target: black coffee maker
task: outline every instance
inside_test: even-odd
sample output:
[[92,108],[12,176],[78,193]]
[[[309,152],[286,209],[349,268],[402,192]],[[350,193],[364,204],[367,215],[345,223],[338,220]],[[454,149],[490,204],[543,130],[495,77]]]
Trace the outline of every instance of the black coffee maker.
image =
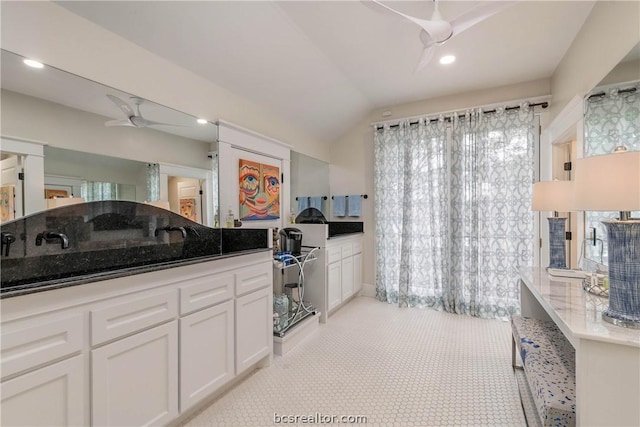
[[301,255],[301,246],[303,233],[299,229],[295,228],[285,228],[280,230],[279,234],[280,250],[283,251],[290,251],[292,255]]

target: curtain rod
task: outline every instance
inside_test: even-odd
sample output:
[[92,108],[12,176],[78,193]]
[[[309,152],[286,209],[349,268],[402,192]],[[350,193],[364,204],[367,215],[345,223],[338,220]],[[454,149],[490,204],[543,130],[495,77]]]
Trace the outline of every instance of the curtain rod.
[[[456,116],[459,118],[465,117],[465,114],[456,114],[454,113],[443,117],[446,122],[451,122],[452,118]],[[531,107],[541,106],[545,110],[549,105],[547,101],[542,102],[528,104]],[[505,110],[508,111],[517,110],[521,108],[518,104],[517,106],[505,107]],[[487,114],[495,113],[498,109],[494,108],[489,110],[483,110],[482,113]],[[426,119],[429,123],[438,122],[439,118]],[[384,128],[384,125],[380,125],[374,124],[376,130],[380,130]],[[409,121],[409,125],[419,124],[419,119],[414,121]],[[389,125],[389,128],[395,128],[401,126],[398,122],[397,124]]]
[[[625,89],[621,89],[617,91],[618,94],[623,93],[631,93],[636,92],[637,88],[635,87]],[[587,100],[598,97],[602,97],[608,95],[604,92],[601,92],[594,94],[587,97]]]

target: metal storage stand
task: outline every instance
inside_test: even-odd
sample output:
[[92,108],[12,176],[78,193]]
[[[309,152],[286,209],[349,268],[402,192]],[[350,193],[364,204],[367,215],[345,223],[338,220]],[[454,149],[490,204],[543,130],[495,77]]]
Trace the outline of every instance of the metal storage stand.
[[[285,287],[292,288],[290,301],[287,325],[281,328],[274,325],[274,336],[283,338],[289,331],[307,317],[317,314],[316,308],[304,301],[304,268],[308,262],[314,262],[317,258],[314,252],[320,249],[319,247],[306,246],[302,246],[302,253],[296,256],[290,255],[285,255],[278,259],[274,259],[274,266],[282,272],[281,276],[283,281],[286,270],[292,268],[298,268],[298,281],[290,286],[283,284],[283,291]],[[293,299],[294,294],[293,289],[298,289],[298,300]]]

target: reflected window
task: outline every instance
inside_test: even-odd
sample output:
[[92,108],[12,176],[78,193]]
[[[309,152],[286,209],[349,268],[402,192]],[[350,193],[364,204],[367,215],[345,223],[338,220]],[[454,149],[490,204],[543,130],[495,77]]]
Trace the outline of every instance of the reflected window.
[[[609,154],[618,146],[624,146],[630,151],[640,151],[640,81],[628,83],[601,87],[594,90],[592,95],[588,96],[585,103],[584,130],[584,157]],[[586,211],[585,216],[585,232],[584,257],[607,265],[607,234],[606,229],[602,221],[618,218],[619,212],[602,212]],[[632,218],[640,217],[640,211],[632,212]],[[593,235],[595,231],[595,241]]]

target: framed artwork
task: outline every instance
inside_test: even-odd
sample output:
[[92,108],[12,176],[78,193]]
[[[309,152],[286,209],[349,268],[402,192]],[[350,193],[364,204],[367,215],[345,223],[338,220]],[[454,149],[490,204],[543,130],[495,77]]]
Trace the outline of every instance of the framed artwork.
[[274,220],[280,218],[280,176],[279,167],[243,159],[239,159],[239,212],[240,220],[246,221],[259,220]]
[[180,214],[185,217],[195,222],[197,218],[196,211],[196,198],[180,198]]
[[68,191],[67,190],[57,189],[45,189],[45,199],[61,198],[65,198],[69,197]]
[[15,185],[5,185],[0,187],[0,223],[2,223],[16,219],[15,218],[14,204],[15,198]]

